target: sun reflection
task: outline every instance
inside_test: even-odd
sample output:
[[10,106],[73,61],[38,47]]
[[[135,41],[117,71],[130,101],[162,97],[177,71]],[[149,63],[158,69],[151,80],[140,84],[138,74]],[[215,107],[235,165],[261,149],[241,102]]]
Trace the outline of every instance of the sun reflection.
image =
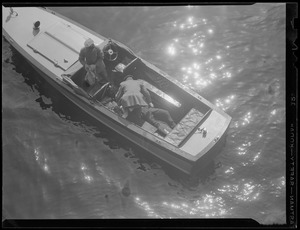
[[134,199],[136,203],[146,211],[149,217],[162,218],[162,217],[155,212],[150,206],[148,202],[142,201],[139,197],[135,197],[135,199]]
[[50,173],[49,168],[47,164],[45,164],[43,168],[45,172]]
[[232,167],[228,167],[230,168],[226,170],[225,173],[228,174],[234,174],[234,168]]
[[230,72],[225,72],[223,76],[227,78],[231,78],[231,76],[232,76]]
[[[225,66],[223,63],[219,68],[219,70],[222,70]],[[231,74],[231,73],[230,72],[230,74]]]
[[211,34],[213,34],[214,31],[212,29],[208,29],[208,33]]
[[215,79],[217,77],[215,73],[210,73],[209,76],[211,79]]
[[283,175],[280,179],[280,185],[283,187],[285,187],[286,181],[285,182],[285,178]]
[[271,111],[271,115],[275,115],[276,113],[276,109],[275,109]]
[[[236,97],[236,95],[230,95],[222,99],[216,99],[215,105],[220,108],[224,111],[225,111],[233,104],[234,100]],[[210,76],[211,79],[213,79],[217,76],[213,73],[211,73]]]
[[194,69],[199,70],[200,69],[200,65],[197,63],[193,63],[193,65]]
[[271,192],[269,193],[276,195],[274,196],[278,197],[284,193],[286,188],[286,180],[285,176],[283,176],[276,179],[272,180],[271,179],[270,185],[271,183]]
[[37,149],[34,149],[34,154],[37,162],[39,159],[39,148],[35,148]]
[[238,151],[239,149],[238,155],[245,155],[246,153],[246,151],[244,151],[245,149],[241,147],[238,147]]
[[[166,54],[173,57],[173,58],[180,57],[182,53],[191,55],[193,57],[198,60],[201,59],[198,64],[187,62],[183,64],[184,66],[179,67],[184,72],[181,78],[181,82],[193,89],[200,90],[213,84],[219,80],[228,80],[233,77],[231,72],[227,70],[223,70],[226,68],[225,63],[224,56],[222,53],[222,49],[218,50],[217,53],[210,55],[208,50],[205,49],[207,40],[211,35],[215,33],[215,28],[206,25],[208,21],[206,18],[198,18],[190,15],[180,20],[172,22],[172,23],[178,32],[182,37],[176,36],[166,47]],[[191,30],[188,36],[182,34],[181,30]],[[204,27],[200,30],[197,30],[196,27],[200,25]],[[186,77],[186,75],[192,75],[192,77]],[[223,50],[227,49],[224,46]]]
[[176,54],[176,49],[172,43],[167,49],[168,54],[172,55],[172,56]]
[[242,117],[241,125],[244,126],[250,123],[252,118],[251,112],[249,112]]
[[238,153],[237,151],[238,155],[244,155],[249,151],[247,150],[248,148],[249,147],[253,144],[250,142],[246,142],[248,143],[243,143],[241,146],[237,147]]
[[92,176],[88,175],[88,170],[87,166],[83,163],[81,163],[81,169],[83,172],[83,178],[89,183],[91,183],[94,179]]
[[254,157],[252,161],[253,162],[257,160],[260,156],[261,152],[258,152]]
[[218,197],[212,194],[206,194],[201,198],[196,200],[190,203],[183,203],[165,202],[167,201],[162,202],[162,204],[170,209],[174,209],[178,215],[181,211],[181,217],[190,217],[190,215],[195,215],[195,217],[218,217],[223,216],[228,214],[228,210],[222,207],[225,207],[224,201],[222,197]]
[[[113,180],[106,174],[102,168],[103,167],[97,166],[96,165],[96,169],[100,175],[102,175],[108,184],[111,185],[113,182]],[[118,183],[119,187],[120,186],[122,185]]]
[[48,164],[47,165],[47,160],[46,156],[42,153],[41,154],[40,147],[38,147],[34,149],[35,160],[36,160],[38,164],[41,168],[42,170],[48,174],[50,174],[50,170]]
[[224,195],[228,195],[230,197],[240,201],[247,201],[249,202],[258,200],[260,197],[260,195],[262,187],[260,184],[256,184],[251,181],[245,183],[245,179],[243,179],[237,184],[223,185],[223,187],[218,189],[219,192]]

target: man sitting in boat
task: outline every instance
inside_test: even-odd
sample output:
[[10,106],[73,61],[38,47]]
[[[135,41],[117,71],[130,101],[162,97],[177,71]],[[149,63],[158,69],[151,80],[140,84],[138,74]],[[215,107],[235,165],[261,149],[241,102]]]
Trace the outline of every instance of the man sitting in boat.
[[79,57],[79,61],[85,68],[87,72],[86,78],[87,77],[86,81],[89,86],[97,82],[100,84],[103,84],[109,81],[105,65],[103,61],[104,56],[102,50],[98,47],[94,45],[94,41],[90,38],[88,38],[84,43],[84,47],[80,50]]
[[132,75],[127,75],[124,77],[124,81],[120,83],[120,86],[116,95],[116,100],[118,104],[122,106],[124,110],[129,114],[126,118],[126,119],[137,124],[141,126],[144,122],[141,116],[141,110],[143,106],[147,106],[151,103],[153,106],[151,99],[150,94],[146,88],[145,87],[142,81],[136,80],[134,80]]

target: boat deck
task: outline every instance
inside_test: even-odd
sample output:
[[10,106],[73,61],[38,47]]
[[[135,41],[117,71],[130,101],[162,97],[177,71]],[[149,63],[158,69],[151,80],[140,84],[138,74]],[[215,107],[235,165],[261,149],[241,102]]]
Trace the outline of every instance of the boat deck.
[[[90,37],[94,40],[96,44],[101,44],[104,40],[75,25],[70,23],[62,18],[58,17],[54,14],[50,13],[45,14],[44,10],[33,7],[13,7],[14,13],[11,15],[9,8],[2,7],[3,19],[3,27],[10,37],[14,39],[9,42],[13,42],[19,45],[21,49],[25,50],[35,61],[39,63],[47,69],[51,71],[54,75],[59,76],[73,64],[78,59],[78,55],[86,39]],[[33,29],[33,23],[40,20],[40,28],[37,30]],[[29,10],[32,17],[28,17]]]

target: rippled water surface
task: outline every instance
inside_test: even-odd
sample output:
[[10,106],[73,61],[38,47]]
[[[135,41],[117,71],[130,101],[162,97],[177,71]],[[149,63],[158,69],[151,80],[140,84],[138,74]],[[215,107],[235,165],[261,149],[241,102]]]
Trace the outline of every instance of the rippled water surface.
[[[226,145],[218,157],[197,182],[191,183],[183,176],[176,176],[172,170],[115,134],[105,127],[98,124],[53,90],[40,77],[6,41],[2,40],[2,107],[3,179],[3,210],[5,218],[51,218],[55,219],[66,218],[252,218],[262,224],[286,223],[285,129],[285,4],[273,4],[267,3],[248,6],[134,7],[51,7],[57,12],[103,35],[117,40],[127,45],[140,56],[190,87],[221,108],[232,117]],[[122,194],[124,186],[130,190],[128,196]]]

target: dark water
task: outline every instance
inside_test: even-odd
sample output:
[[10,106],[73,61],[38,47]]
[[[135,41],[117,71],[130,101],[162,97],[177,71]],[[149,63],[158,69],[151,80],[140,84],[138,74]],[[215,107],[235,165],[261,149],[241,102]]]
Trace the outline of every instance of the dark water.
[[[61,96],[55,95],[56,91],[40,79],[39,75],[3,39],[2,54],[2,106],[3,178],[3,218],[51,218],[55,219],[66,218],[251,218],[263,224],[285,223],[286,208],[285,139],[285,4],[268,4],[248,6],[145,7],[74,7],[52,7],[55,11],[76,21],[107,37],[115,39],[127,45],[140,56],[194,89],[228,113],[233,118],[229,131],[226,145],[221,153],[197,182],[191,183],[183,176],[178,176],[169,168],[128,143],[91,119]],[[122,193],[124,185],[128,193]]]

